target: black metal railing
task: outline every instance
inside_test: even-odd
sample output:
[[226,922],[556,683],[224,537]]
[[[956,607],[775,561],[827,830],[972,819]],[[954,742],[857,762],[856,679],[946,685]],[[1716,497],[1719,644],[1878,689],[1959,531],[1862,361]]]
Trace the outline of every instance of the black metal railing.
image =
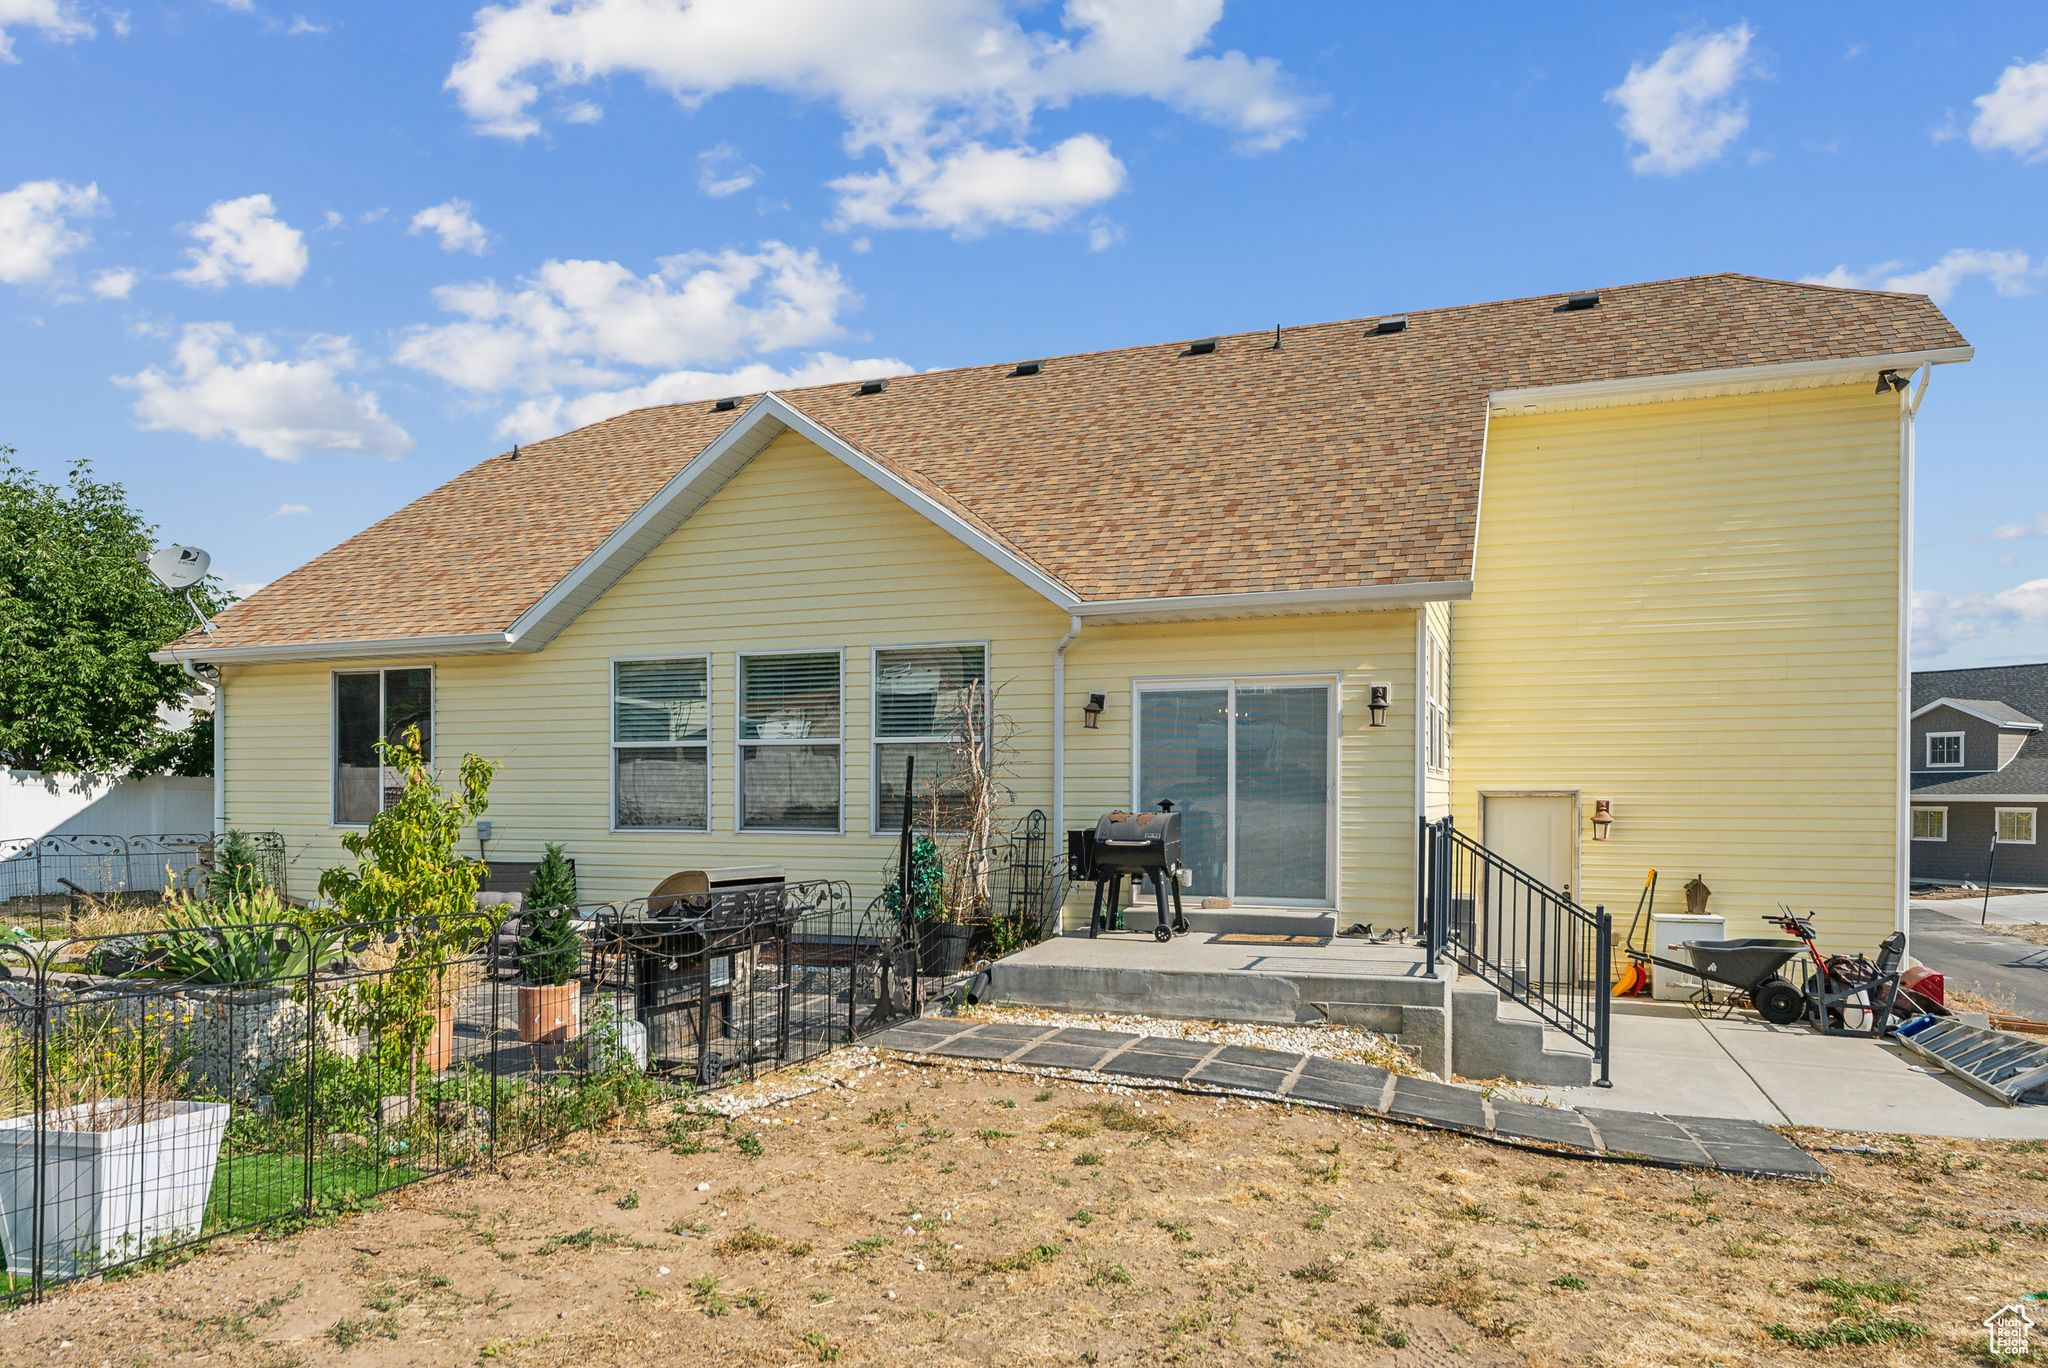
[[0,943],[0,1307],[39,1297],[48,1284],[104,1272],[223,1235],[340,1208],[421,1179],[542,1144],[684,1091],[732,1083],[821,1056],[905,1015],[914,996],[914,961],[897,920],[860,914],[844,882],[792,883],[763,899],[711,894],[691,905],[599,904],[575,908],[576,968],[567,984],[529,984],[517,915],[340,925],[181,926],[136,936]]
[[1612,980],[1611,920],[1604,907],[1584,908],[1457,830],[1449,816],[1434,822],[1421,818],[1418,851],[1418,919],[1430,974],[1444,957],[1494,985],[1501,994],[1592,1051],[1599,1066],[1599,1086],[1610,1085],[1610,987]]
[[[209,832],[119,834],[82,833],[0,838],[0,908],[18,921],[71,908],[85,897],[106,902],[156,898],[172,883],[188,889],[212,872],[225,836]],[[284,839],[275,831],[242,831],[256,860],[259,882],[284,896],[289,895]]]

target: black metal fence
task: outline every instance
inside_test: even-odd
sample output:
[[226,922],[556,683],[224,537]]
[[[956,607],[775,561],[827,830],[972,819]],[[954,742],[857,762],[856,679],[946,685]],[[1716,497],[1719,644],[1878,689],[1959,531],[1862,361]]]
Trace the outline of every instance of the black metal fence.
[[639,902],[577,908],[578,971],[567,985],[525,984],[517,918],[452,925],[429,920],[308,930],[294,925],[243,925],[158,933],[139,950],[93,938],[0,949],[0,1305],[39,1297],[47,1285],[141,1261],[231,1232],[308,1217],[492,1156],[513,1153],[648,1104],[670,1086],[712,1087],[820,1056],[906,1013],[917,995],[915,959],[896,920],[855,912],[845,883],[793,883],[771,895],[712,895],[653,908]]
[[[84,897],[105,901],[159,896],[170,882],[187,888],[211,872],[224,837],[214,833],[148,833],[131,835],[79,834],[0,838],[0,914],[15,908],[32,915],[72,904]],[[283,897],[289,896],[284,839],[275,831],[243,831],[256,859],[262,882]]]
[[1418,918],[1431,975],[1443,956],[1494,985],[1503,995],[1593,1051],[1599,1066],[1599,1085],[1607,1086],[1610,1075],[1610,988],[1612,981],[1611,919],[1602,906],[1589,911],[1463,834],[1448,817],[1435,822],[1421,818],[1418,852]]

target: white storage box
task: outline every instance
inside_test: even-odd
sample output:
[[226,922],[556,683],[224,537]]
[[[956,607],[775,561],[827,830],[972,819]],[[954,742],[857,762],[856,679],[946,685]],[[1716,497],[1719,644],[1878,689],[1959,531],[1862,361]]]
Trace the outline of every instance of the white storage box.
[[[1710,941],[1726,939],[1724,919],[1719,915],[1653,914],[1651,920],[1651,951],[1657,958],[1690,964],[1690,957],[1683,947],[1687,941]],[[1683,1001],[1692,997],[1703,984],[1697,976],[1669,969],[1660,964],[1651,966],[1654,999]]]

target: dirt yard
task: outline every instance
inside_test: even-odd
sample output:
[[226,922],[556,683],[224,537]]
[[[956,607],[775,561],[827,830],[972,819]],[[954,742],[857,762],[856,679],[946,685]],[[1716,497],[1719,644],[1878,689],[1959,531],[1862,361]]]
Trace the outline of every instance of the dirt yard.
[[1833,1185],[1756,1182],[1558,1158],[1310,1110],[885,1060],[834,1085],[733,1119],[691,1113],[507,1161],[501,1172],[421,1184],[370,1210],[284,1236],[227,1240],[174,1265],[61,1291],[0,1321],[0,1361],[10,1364],[849,1364],[1908,1364],[1985,1362],[1980,1319],[2048,1282],[2048,1146],[1805,1134],[1838,1176]]

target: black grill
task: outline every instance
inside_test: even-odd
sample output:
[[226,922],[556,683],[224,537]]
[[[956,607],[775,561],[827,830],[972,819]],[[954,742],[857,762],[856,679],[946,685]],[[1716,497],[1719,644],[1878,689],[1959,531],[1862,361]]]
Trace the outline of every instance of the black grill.
[[1141,882],[1150,882],[1158,909],[1158,923],[1153,934],[1162,943],[1189,929],[1181,905],[1181,816],[1170,801],[1162,800],[1156,812],[1113,811],[1100,818],[1093,831],[1079,830],[1069,834],[1070,877],[1094,880],[1095,896],[1089,932],[1091,939],[1115,922],[1122,903],[1123,881],[1129,878],[1135,902]]

